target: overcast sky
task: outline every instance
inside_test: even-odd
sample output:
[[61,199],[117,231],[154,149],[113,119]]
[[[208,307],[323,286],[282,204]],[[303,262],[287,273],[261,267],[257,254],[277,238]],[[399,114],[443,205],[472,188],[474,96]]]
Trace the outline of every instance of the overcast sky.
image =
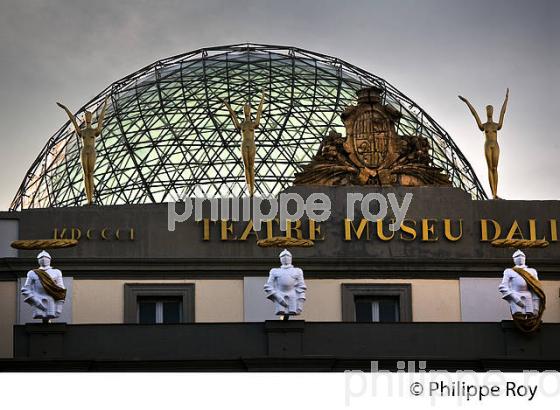
[[469,0],[391,1],[221,0],[190,1],[186,0],[94,0],[0,0],[0,210],[7,209],[28,168],[48,139],[68,118],[54,103],[61,100],[74,111],[111,83],[156,60],[202,47],[244,42],[292,45],[341,58],[385,79],[417,103],[448,131],[473,166],[486,191],[490,193],[483,150],[484,140],[467,108],[457,97],[459,93],[470,99],[483,117],[485,104],[493,104],[498,115],[506,89],[510,86],[510,101],[504,127],[499,135],[501,149],[499,194],[506,199],[560,199],[559,171],[560,143],[557,123],[560,119],[560,1]]

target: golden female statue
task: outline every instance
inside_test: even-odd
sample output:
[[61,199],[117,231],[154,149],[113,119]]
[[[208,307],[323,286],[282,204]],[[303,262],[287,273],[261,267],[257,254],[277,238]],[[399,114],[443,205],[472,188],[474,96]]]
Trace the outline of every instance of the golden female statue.
[[91,124],[92,120],[92,112],[88,111],[85,112],[85,127],[81,128],[78,124],[74,116],[65,105],[57,102],[58,106],[64,109],[74,126],[76,132],[82,139],[83,143],[83,147],[81,151],[81,160],[84,177],[84,182],[88,206],[93,203],[94,182],[93,177],[96,159],[95,138],[101,134],[103,127],[103,123],[109,96],[105,98],[104,104],[98,119],[98,124],[96,128],[93,128]]
[[259,125],[262,113],[265,96],[264,90],[257,111],[255,122],[251,118],[251,107],[249,103],[244,104],[244,117],[243,121],[239,122],[237,115],[233,110],[228,102],[221,100],[226,105],[236,129],[241,131],[242,135],[242,139],[241,148],[246,181],[249,188],[249,191],[251,198],[254,194],[255,182],[255,171],[254,167],[256,151],[255,140],[254,134]]
[[486,105],[487,118],[487,122],[482,124],[480,119],[475,109],[469,101],[461,95],[459,99],[466,103],[477,123],[479,129],[485,133],[485,153],[488,169],[489,181],[492,193],[493,199],[500,199],[497,194],[498,176],[499,147],[497,139],[497,131],[502,129],[504,117],[506,111],[509,94],[509,89],[508,87],[504,102],[500,113],[499,122],[495,123],[492,118],[493,112],[493,105]]

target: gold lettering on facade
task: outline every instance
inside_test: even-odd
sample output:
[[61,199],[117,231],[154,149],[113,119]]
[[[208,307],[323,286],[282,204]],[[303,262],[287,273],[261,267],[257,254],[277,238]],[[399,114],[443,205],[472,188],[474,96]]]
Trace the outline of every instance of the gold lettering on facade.
[[278,222],[279,224],[279,220],[280,219],[276,218],[273,220],[268,220],[266,221],[266,225],[267,239],[270,239],[274,237],[273,228],[273,222]]
[[391,235],[392,236],[387,236],[384,234],[383,227],[383,221],[384,220],[380,219],[376,221],[377,229],[377,235],[380,240],[384,241],[388,241],[392,239],[393,239],[395,232],[393,231]]
[[352,231],[357,239],[361,239],[362,235],[365,230],[365,240],[369,240],[370,236],[369,229],[369,224],[367,219],[362,218],[357,229],[356,229],[352,220],[345,218],[344,221],[344,241],[352,241]]
[[506,237],[506,239],[525,239],[522,232],[517,220],[514,220],[510,229]]
[[[363,218],[354,220],[343,219],[344,228],[343,241],[350,241],[358,240],[369,241],[376,236],[381,242],[389,242],[393,240],[402,240],[408,242],[419,240],[423,242],[437,242],[442,238],[451,242],[460,241],[464,236],[464,220],[447,218],[439,220],[434,218],[412,219],[404,219],[397,234],[389,230],[389,224],[394,223],[394,219],[376,221],[374,226],[372,221]],[[280,229],[278,218],[261,222],[261,230],[257,231],[252,220],[245,222],[228,220],[212,221],[205,217],[202,221],[202,241],[211,241],[213,235],[219,236],[221,241],[251,241],[253,235],[255,240],[274,237],[279,235],[295,239],[309,239],[315,241],[322,241],[326,239],[322,227],[316,220],[286,220],[285,232]],[[514,220],[511,225],[506,226],[492,219],[480,219],[480,242],[488,242],[501,238],[504,233],[504,239],[524,239],[528,237],[532,240],[538,240],[539,235],[545,241],[549,233],[540,230],[537,219],[527,219],[528,232],[524,232],[519,220]],[[112,232],[106,226],[97,236],[104,240],[116,239],[121,241],[124,236],[123,228],[119,228]],[[77,228],[54,229],[54,239],[72,236],[79,237],[81,231]],[[558,242],[557,219],[548,219],[551,242]],[[88,239],[95,238],[95,229],[87,229],[82,236]],[[219,224],[221,229],[214,234],[211,230],[211,222]],[[134,240],[134,230],[130,227],[130,239]]]
[[301,220],[297,219],[299,220],[294,221],[286,220],[286,238],[293,238],[294,236],[292,235],[295,231],[295,237],[297,239],[303,239],[303,233],[301,227]]
[[309,222],[309,239],[313,241],[322,241],[326,238],[321,233],[321,226],[314,220],[310,219]]
[[67,239],[65,238],[66,234],[66,228],[64,228],[59,232],[57,228],[54,228],[53,237],[53,239]]
[[[210,239],[210,222],[209,218],[204,218],[202,219],[203,225],[203,241],[209,241]],[[197,223],[200,223],[202,221],[197,221]]]
[[[537,240],[537,232],[536,219],[529,219],[529,227],[530,235],[529,233],[530,239],[531,240]],[[543,238],[540,239],[545,240],[546,240],[546,234]]]
[[221,240],[224,241],[231,239],[233,239],[229,237],[230,232],[233,236],[233,225],[231,221],[226,220],[222,220],[220,221],[221,229]]
[[246,226],[242,234],[239,239],[240,240],[244,241],[247,240],[248,236],[251,234],[253,234],[255,236],[256,240],[259,240],[258,232],[254,230],[254,228],[252,220],[250,220],[248,224]]
[[550,222],[550,233],[551,233],[550,237],[550,241],[554,241],[554,242],[558,241],[558,234],[557,225],[557,221],[556,219],[552,219],[548,222]]
[[435,233],[435,227],[434,223],[437,222],[437,219],[422,219],[422,241],[433,242],[438,241],[438,237]]
[[101,231],[100,235],[101,235],[102,240],[106,240],[110,239],[108,237],[109,228],[103,228]]
[[451,231],[452,231],[451,225],[452,221],[451,219],[444,219],[444,234],[446,239],[453,242],[458,240],[462,238],[463,234],[462,219],[458,220],[459,232],[457,236],[454,236]]
[[[481,219],[480,224],[481,222],[481,241],[491,241],[495,240],[499,238],[501,233],[501,227],[499,223],[491,219]],[[492,238],[490,239],[488,235],[488,222],[491,222],[493,226],[494,230],[494,234]]]
[[[121,241],[126,240],[124,234],[128,229],[128,240],[132,241],[135,240],[135,232],[134,228],[116,228],[113,235],[111,228],[105,227],[98,231],[93,228],[86,228],[75,227],[65,228],[67,227],[61,229],[57,228],[53,228],[53,239],[71,239],[78,240],[82,239],[93,240],[100,239],[106,241],[114,240]],[[99,235],[95,233],[99,231]]]
[[416,221],[408,219],[404,219],[401,225],[401,231],[400,238],[403,240],[408,241],[412,241],[416,239],[417,235],[417,233],[415,229],[416,223]]
[[72,228],[71,231],[71,239],[75,240],[79,240],[80,239],[82,234],[80,229],[78,228]]

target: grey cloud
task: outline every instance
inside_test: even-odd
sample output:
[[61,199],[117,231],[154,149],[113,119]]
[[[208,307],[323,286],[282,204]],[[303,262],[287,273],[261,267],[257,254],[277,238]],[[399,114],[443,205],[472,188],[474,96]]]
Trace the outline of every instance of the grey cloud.
[[555,179],[557,158],[560,152],[555,123],[558,111],[560,54],[559,1],[347,1],[243,1],[239,0],[175,1],[121,1],[3,0],[0,4],[0,119],[2,126],[0,158],[0,209],[6,209],[30,164],[51,135],[65,120],[64,114],[55,106],[54,101],[61,100],[76,109],[112,82],[158,59],[205,46],[242,42],[251,42],[293,45],[336,56],[383,77],[419,104],[447,129],[473,165],[483,184],[487,186],[482,137],[465,108],[456,97],[459,92],[471,98],[480,111],[488,103],[500,106],[506,86],[511,88],[511,104],[501,136],[502,149],[500,191],[505,198],[533,199],[560,198],[560,188]]

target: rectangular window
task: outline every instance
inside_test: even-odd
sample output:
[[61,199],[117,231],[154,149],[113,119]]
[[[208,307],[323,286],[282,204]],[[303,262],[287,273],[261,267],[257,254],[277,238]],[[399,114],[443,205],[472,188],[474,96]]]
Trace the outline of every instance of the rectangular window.
[[342,284],[342,321],[367,323],[368,322],[405,322],[412,321],[411,284]]
[[162,324],[194,322],[194,284],[125,284],[124,289],[125,302],[124,311],[124,323],[152,324]]
[[181,323],[181,306],[182,302],[180,297],[161,298],[156,296],[139,296],[137,300],[138,310],[138,323],[142,324]]
[[399,297],[394,297],[355,296],[355,322],[399,322]]

